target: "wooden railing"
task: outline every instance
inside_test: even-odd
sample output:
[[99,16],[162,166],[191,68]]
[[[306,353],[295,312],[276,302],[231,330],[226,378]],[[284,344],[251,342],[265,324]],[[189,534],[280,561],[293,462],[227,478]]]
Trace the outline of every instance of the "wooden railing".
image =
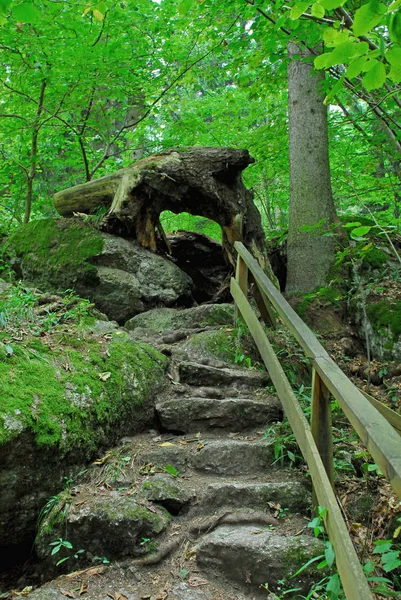
[[[327,509],[324,518],[326,530],[335,550],[337,568],[348,600],[369,600],[373,597],[351,540],[334,492],[334,473],[330,396],[337,401],[365,446],[400,498],[401,496],[401,416],[367,394],[362,393],[348,378],[331,358],[309,328],[295,312],[265,274],[258,263],[240,242],[236,242],[235,247],[238,253],[236,279],[231,279],[231,292],[236,304],[236,314],[240,313],[247,325],[269,373],[311,475],[314,492],[314,503]],[[253,280],[257,288],[256,298],[262,317],[270,323],[274,322],[276,313],[298,341],[312,365],[312,416],[309,424],[262,326],[247,299],[248,279]]]

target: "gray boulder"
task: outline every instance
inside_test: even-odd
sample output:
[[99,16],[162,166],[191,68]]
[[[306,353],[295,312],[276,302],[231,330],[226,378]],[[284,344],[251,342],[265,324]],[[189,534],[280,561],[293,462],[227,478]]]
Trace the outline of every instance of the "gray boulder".
[[[263,531],[258,525],[249,525],[240,527],[226,526],[218,527],[215,531],[204,537],[197,551],[197,562],[202,569],[222,574],[231,582],[235,582],[254,592],[260,590],[260,586],[268,584],[269,590],[279,590],[279,581],[295,574],[297,570],[313,557],[323,553],[323,543],[317,539],[303,535],[299,536],[282,536],[270,531]],[[317,573],[313,565],[300,575],[292,580],[294,587],[307,590],[312,577]]]
[[127,239],[101,232],[79,219],[45,219],[30,223],[18,229],[8,240],[5,246],[7,258],[19,277],[41,289],[52,292],[63,292],[67,289],[73,289],[81,296],[94,302],[99,309],[112,319],[122,323],[139,313],[160,305],[165,306],[189,305],[192,301],[193,280],[170,260],[155,254]]

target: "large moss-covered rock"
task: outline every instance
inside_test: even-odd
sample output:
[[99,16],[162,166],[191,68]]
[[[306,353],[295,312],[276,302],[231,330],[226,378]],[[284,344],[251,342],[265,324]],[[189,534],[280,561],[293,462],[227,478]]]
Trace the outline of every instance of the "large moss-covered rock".
[[31,283],[42,289],[55,292],[63,292],[68,289],[73,289],[83,297],[87,297],[110,318],[122,323],[133,316],[156,306],[172,306],[190,303],[193,284],[191,278],[175,265],[172,261],[155,254],[124,238],[102,233],[80,219],[46,219],[32,222],[18,229],[8,240],[5,249],[15,270],[26,282]]
[[[36,551],[44,562],[48,572],[55,572],[56,563],[63,559],[69,560],[64,566],[70,571],[96,562],[95,557],[104,557],[108,560],[141,555],[155,546],[155,537],[167,528],[170,516],[165,509],[148,504],[143,499],[140,503],[131,495],[124,495],[116,491],[104,491],[100,495],[82,493],[68,499],[68,509],[63,520],[59,519],[59,524],[50,523],[45,519],[41,525],[36,542]],[[68,532],[68,547],[63,546],[55,555],[51,555],[51,543],[64,535]],[[152,541],[150,548],[145,547]]]
[[73,465],[81,465],[101,447],[113,443],[122,435],[135,433],[151,422],[153,415],[153,397],[164,381],[166,358],[150,346],[132,341],[126,332],[115,328],[105,335],[88,312],[87,304],[75,300],[69,304],[58,302],[59,309],[43,309],[44,295],[12,286],[0,294],[1,327],[5,350],[0,359],[0,485],[2,491],[0,498],[0,546],[19,544],[33,535],[37,513],[51,494],[59,490],[63,477],[70,474]]

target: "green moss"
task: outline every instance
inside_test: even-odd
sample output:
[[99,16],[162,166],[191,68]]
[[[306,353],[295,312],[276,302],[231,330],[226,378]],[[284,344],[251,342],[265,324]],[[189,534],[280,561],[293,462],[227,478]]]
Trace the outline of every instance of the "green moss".
[[323,287],[316,290],[303,296],[302,300],[297,303],[296,310],[299,315],[304,319],[307,315],[309,307],[317,300],[323,301],[338,307],[339,303],[344,299],[344,295],[342,290],[334,284],[333,286]]
[[233,314],[233,309],[231,305],[213,305],[210,311],[207,313],[202,321],[202,326],[220,325],[232,322]]
[[373,269],[379,269],[388,262],[388,257],[386,253],[378,248],[373,246],[363,255],[362,261],[363,267],[369,267]]
[[167,359],[162,355],[155,356],[156,351],[143,344],[128,342],[115,336],[109,341],[93,336],[87,331],[81,330],[78,335],[80,346],[78,350],[75,342],[70,345],[68,335],[64,338],[63,345],[48,346],[43,340],[33,338],[27,339],[23,346],[15,346],[14,353],[5,361],[0,362],[0,379],[2,383],[0,391],[0,443],[5,443],[27,427],[32,431],[38,445],[59,447],[63,452],[78,451],[88,456],[102,443],[115,437],[122,423],[130,421],[134,427],[136,415],[156,383],[163,380],[163,373]]
[[202,353],[209,354],[227,362],[235,363],[236,351],[233,341],[233,335],[225,329],[218,329],[220,330],[202,332],[191,337],[188,343],[192,347],[197,349]]
[[81,277],[96,271],[95,267],[86,261],[92,257],[99,255],[103,248],[103,240],[98,231],[83,221],[68,219],[45,219],[32,221],[28,224],[17,229],[5,244],[5,254],[20,263],[25,279],[29,280],[34,276],[36,282],[50,281],[62,291],[66,289],[64,283],[71,280],[71,273],[75,282]]
[[395,339],[399,337],[401,333],[401,301],[391,302],[387,300],[384,300],[367,306],[367,314],[374,328],[378,330],[385,328],[391,330]]
[[[321,554],[323,549],[323,544],[316,541],[314,546],[304,546],[301,540],[288,549],[284,557],[283,562],[287,570],[287,576],[290,577],[301,567],[305,564],[312,558]],[[308,569],[307,573],[304,574],[309,578],[316,569],[316,567],[313,563]]]

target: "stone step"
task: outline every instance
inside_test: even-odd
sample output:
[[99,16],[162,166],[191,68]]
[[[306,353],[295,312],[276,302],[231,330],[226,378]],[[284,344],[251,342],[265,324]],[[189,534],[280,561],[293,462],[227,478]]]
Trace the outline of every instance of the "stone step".
[[224,439],[204,439],[197,445],[181,445],[179,442],[175,445],[163,447],[147,448],[139,452],[137,458],[140,462],[162,466],[171,465],[182,474],[190,468],[199,473],[208,473],[219,476],[238,475],[265,472],[271,470],[274,459],[274,446],[265,442],[253,442]]
[[[306,535],[280,535],[273,530],[269,531],[256,524],[233,526],[228,525],[220,526],[203,538],[197,550],[197,564],[202,570],[220,577],[225,577],[227,581],[235,582],[252,593],[260,593],[262,598],[266,598],[266,591],[261,592],[261,586],[267,585],[270,591],[280,593],[280,580],[289,578],[310,559],[323,553],[324,549],[323,542]],[[307,592],[316,573],[316,568],[312,565],[291,581],[291,588],[300,588],[301,592]],[[320,570],[320,577],[324,576]]]
[[187,397],[171,398],[165,401],[157,403],[155,408],[161,425],[164,430],[183,433],[190,432],[206,431],[216,428],[237,432],[263,425],[270,422],[283,419],[281,405],[277,398],[273,396],[269,396],[262,399],[236,398],[213,399],[198,397]]
[[[245,388],[238,389],[233,387],[223,386],[221,385],[217,387],[205,386],[194,386],[182,383],[174,382],[171,388],[172,397],[177,396],[195,397],[200,398],[212,399],[219,398],[217,399],[230,398],[254,398],[255,394],[259,394],[258,390],[254,388],[248,390]],[[259,390],[262,392],[266,394],[266,390]]]
[[196,386],[212,386],[219,385],[236,387],[261,388],[267,385],[271,382],[269,374],[265,372],[234,368],[218,368],[211,366],[193,362],[188,362],[182,361],[178,368],[180,382]]
[[298,512],[302,513],[311,506],[311,493],[303,483],[295,479],[291,480],[262,482],[242,482],[220,481],[210,483],[205,485],[204,491],[198,501],[201,506],[204,505],[214,510],[224,507],[228,507],[241,508],[245,507],[265,509],[269,502],[280,506],[284,512],[287,508],[292,512]]
[[232,325],[234,321],[234,308],[232,304],[206,304],[186,309],[166,308],[159,308],[150,310],[137,315],[129,320],[125,325],[127,329],[134,330],[137,328],[148,328],[160,333],[172,333],[179,329],[194,329],[214,325],[223,325],[227,324]]

